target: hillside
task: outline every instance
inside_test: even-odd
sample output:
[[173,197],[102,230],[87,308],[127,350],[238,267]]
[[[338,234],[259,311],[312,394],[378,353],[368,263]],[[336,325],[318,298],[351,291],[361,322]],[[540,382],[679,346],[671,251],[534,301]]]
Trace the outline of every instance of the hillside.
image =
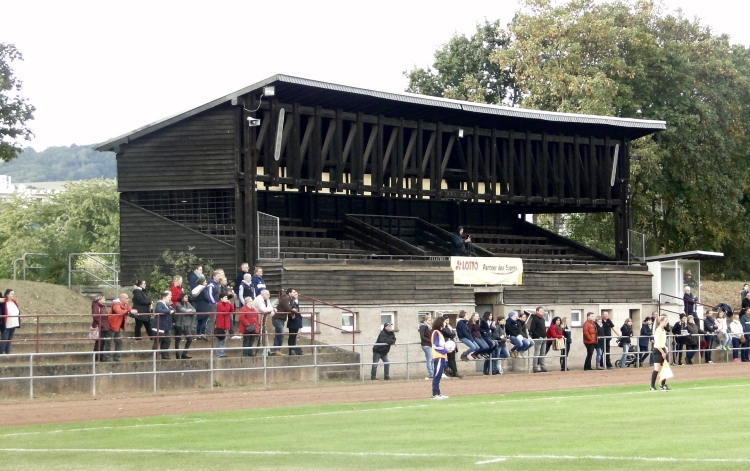
[[3,293],[8,289],[14,289],[22,314],[87,314],[91,312],[91,301],[87,298],[69,290],[64,286],[45,283],[15,280],[0,279],[0,287]]
[[94,150],[89,146],[79,146],[74,144],[66,147],[51,147],[39,153],[32,148],[27,148],[15,159],[9,162],[0,162],[0,175],[10,175],[13,183],[84,180],[103,177],[111,179],[116,177],[116,165],[115,154],[111,152],[99,152]]

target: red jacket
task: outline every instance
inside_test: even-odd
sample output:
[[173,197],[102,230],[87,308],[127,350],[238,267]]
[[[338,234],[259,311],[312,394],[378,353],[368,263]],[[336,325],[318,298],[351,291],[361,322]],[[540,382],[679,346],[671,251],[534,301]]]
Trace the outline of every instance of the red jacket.
[[257,312],[252,306],[246,305],[240,309],[239,322],[240,323],[239,332],[242,334],[247,334],[246,327],[250,325],[255,325],[255,330],[254,334],[260,334],[260,326],[259,317]]
[[548,339],[557,338],[563,338],[563,336],[562,327],[558,330],[557,326],[553,325],[549,325],[551,326],[547,329],[546,336]]
[[230,330],[231,326],[230,313],[234,312],[234,305],[230,302],[219,301],[216,307],[217,311],[215,327],[221,329]]
[[101,332],[105,332],[110,330],[110,327],[108,317],[108,313],[105,305],[95,301],[92,301],[92,313],[93,321],[91,327],[98,327]]
[[171,293],[171,298],[173,306],[176,306],[179,301],[179,298],[182,293],[182,289],[181,286],[177,286],[172,283],[169,289]]
[[583,323],[583,334],[584,344],[588,345],[597,344],[598,339],[597,336],[597,329],[595,323],[592,321],[588,320]]

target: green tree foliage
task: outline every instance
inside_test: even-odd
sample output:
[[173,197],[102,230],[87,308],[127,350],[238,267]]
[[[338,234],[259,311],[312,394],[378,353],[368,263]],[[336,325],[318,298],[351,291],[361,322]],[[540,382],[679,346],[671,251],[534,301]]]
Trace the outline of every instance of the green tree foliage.
[[99,178],[114,179],[117,175],[115,154],[111,152],[99,152],[88,146],[79,146],[74,144],[70,146],[57,146],[38,152],[31,148],[25,148],[17,158],[9,162],[0,162],[0,175],[11,175],[13,183],[57,181],[72,181]]
[[179,274],[183,277],[183,290],[189,289],[188,280],[188,276],[192,272],[195,265],[201,265],[203,268],[203,273],[209,276],[213,270],[213,262],[199,257],[191,252],[173,252],[167,249],[153,264],[142,266],[138,272],[137,277],[140,280],[146,280],[147,285],[147,289],[153,298],[157,299],[162,291],[169,289],[174,277]]
[[[510,71],[522,107],[569,112],[664,120],[668,123],[668,129],[656,138],[647,137],[633,142],[631,154],[641,158],[632,162],[631,189],[633,196],[634,229],[649,235],[649,253],[702,249],[730,251],[742,246],[741,253],[750,253],[750,237],[745,236],[741,226],[746,209],[750,168],[748,154],[748,113],[750,109],[750,51],[743,46],[730,44],[728,37],[714,34],[709,27],[684,17],[681,13],[667,14],[653,1],[614,1],[572,0],[562,4],[546,0],[528,0],[523,4],[511,23],[496,35],[508,41],[489,54],[495,70]],[[580,237],[582,242],[592,241],[591,233],[605,233],[589,226],[612,223],[596,215],[578,216],[567,219],[571,237]],[[444,47],[436,51],[436,59],[449,63],[444,57],[451,50]],[[728,260],[719,269],[738,271],[735,260]],[[412,72],[409,78],[425,76],[428,71]],[[454,54],[455,61],[465,60],[461,54]],[[430,83],[443,83],[436,78]]]
[[32,133],[25,123],[33,119],[33,113],[35,109],[27,100],[18,95],[22,86],[22,82],[14,74],[11,66],[14,61],[23,60],[21,53],[12,44],[0,43],[0,161],[9,161],[15,158],[21,150],[20,140],[31,140]]
[[518,99],[514,84],[514,77],[512,71],[491,61],[491,55],[497,51],[506,48],[510,42],[508,32],[501,28],[499,21],[486,22],[477,25],[475,34],[469,38],[464,35],[456,35],[435,53],[435,61],[432,68],[415,68],[403,74],[410,80],[406,91],[423,94],[477,102],[514,104]]
[[0,207],[0,278],[11,278],[13,261],[27,252],[48,254],[34,260],[44,267],[38,275],[38,280],[59,283],[67,282],[68,253],[93,252],[119,252],[119,198],[114,180],[97,179],[67,184],[64,191],[42,201],[15,196],[3,201]]

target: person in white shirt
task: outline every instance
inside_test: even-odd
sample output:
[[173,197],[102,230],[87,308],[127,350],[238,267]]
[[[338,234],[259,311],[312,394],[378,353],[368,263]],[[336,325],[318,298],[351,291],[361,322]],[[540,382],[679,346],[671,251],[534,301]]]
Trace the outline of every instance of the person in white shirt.
[[3,309],[1,309],[2,315],[0,318],[0,330],[2,330],[0,337],[0,354],[10,354],[11,350],[11,345],[15,330],[21,326],[20,310],[16,299],[14,290],[8,288],[4,294],[4,298]]

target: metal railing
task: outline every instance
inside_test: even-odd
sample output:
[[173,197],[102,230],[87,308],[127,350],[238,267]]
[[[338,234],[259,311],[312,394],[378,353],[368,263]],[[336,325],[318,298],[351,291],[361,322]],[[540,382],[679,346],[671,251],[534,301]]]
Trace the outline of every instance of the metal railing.
[[275,260],[280,258],[280,245],[279,218],[262,212],[257,212],[257,247],[258,259],[268,259]]
[[119,279],[119,273],[117,259],[120,253],[70,253],[68,256],[68,289],[71,289],[74,274],[79,273],[85,275],[86,278],[92,278],[99,283],[107,286],[116,290],[120,290]]
[[26,276],[27,270],[38,270],[43,268],[43,266],[27,266],[27,256],[47,256],[47,254],[41,253],[23,253],[22,257],[18,258],[13,261],[13,280],[15,281],[17,278],[17,262],[22,262],[22,268],[23,280],[26,281]]

